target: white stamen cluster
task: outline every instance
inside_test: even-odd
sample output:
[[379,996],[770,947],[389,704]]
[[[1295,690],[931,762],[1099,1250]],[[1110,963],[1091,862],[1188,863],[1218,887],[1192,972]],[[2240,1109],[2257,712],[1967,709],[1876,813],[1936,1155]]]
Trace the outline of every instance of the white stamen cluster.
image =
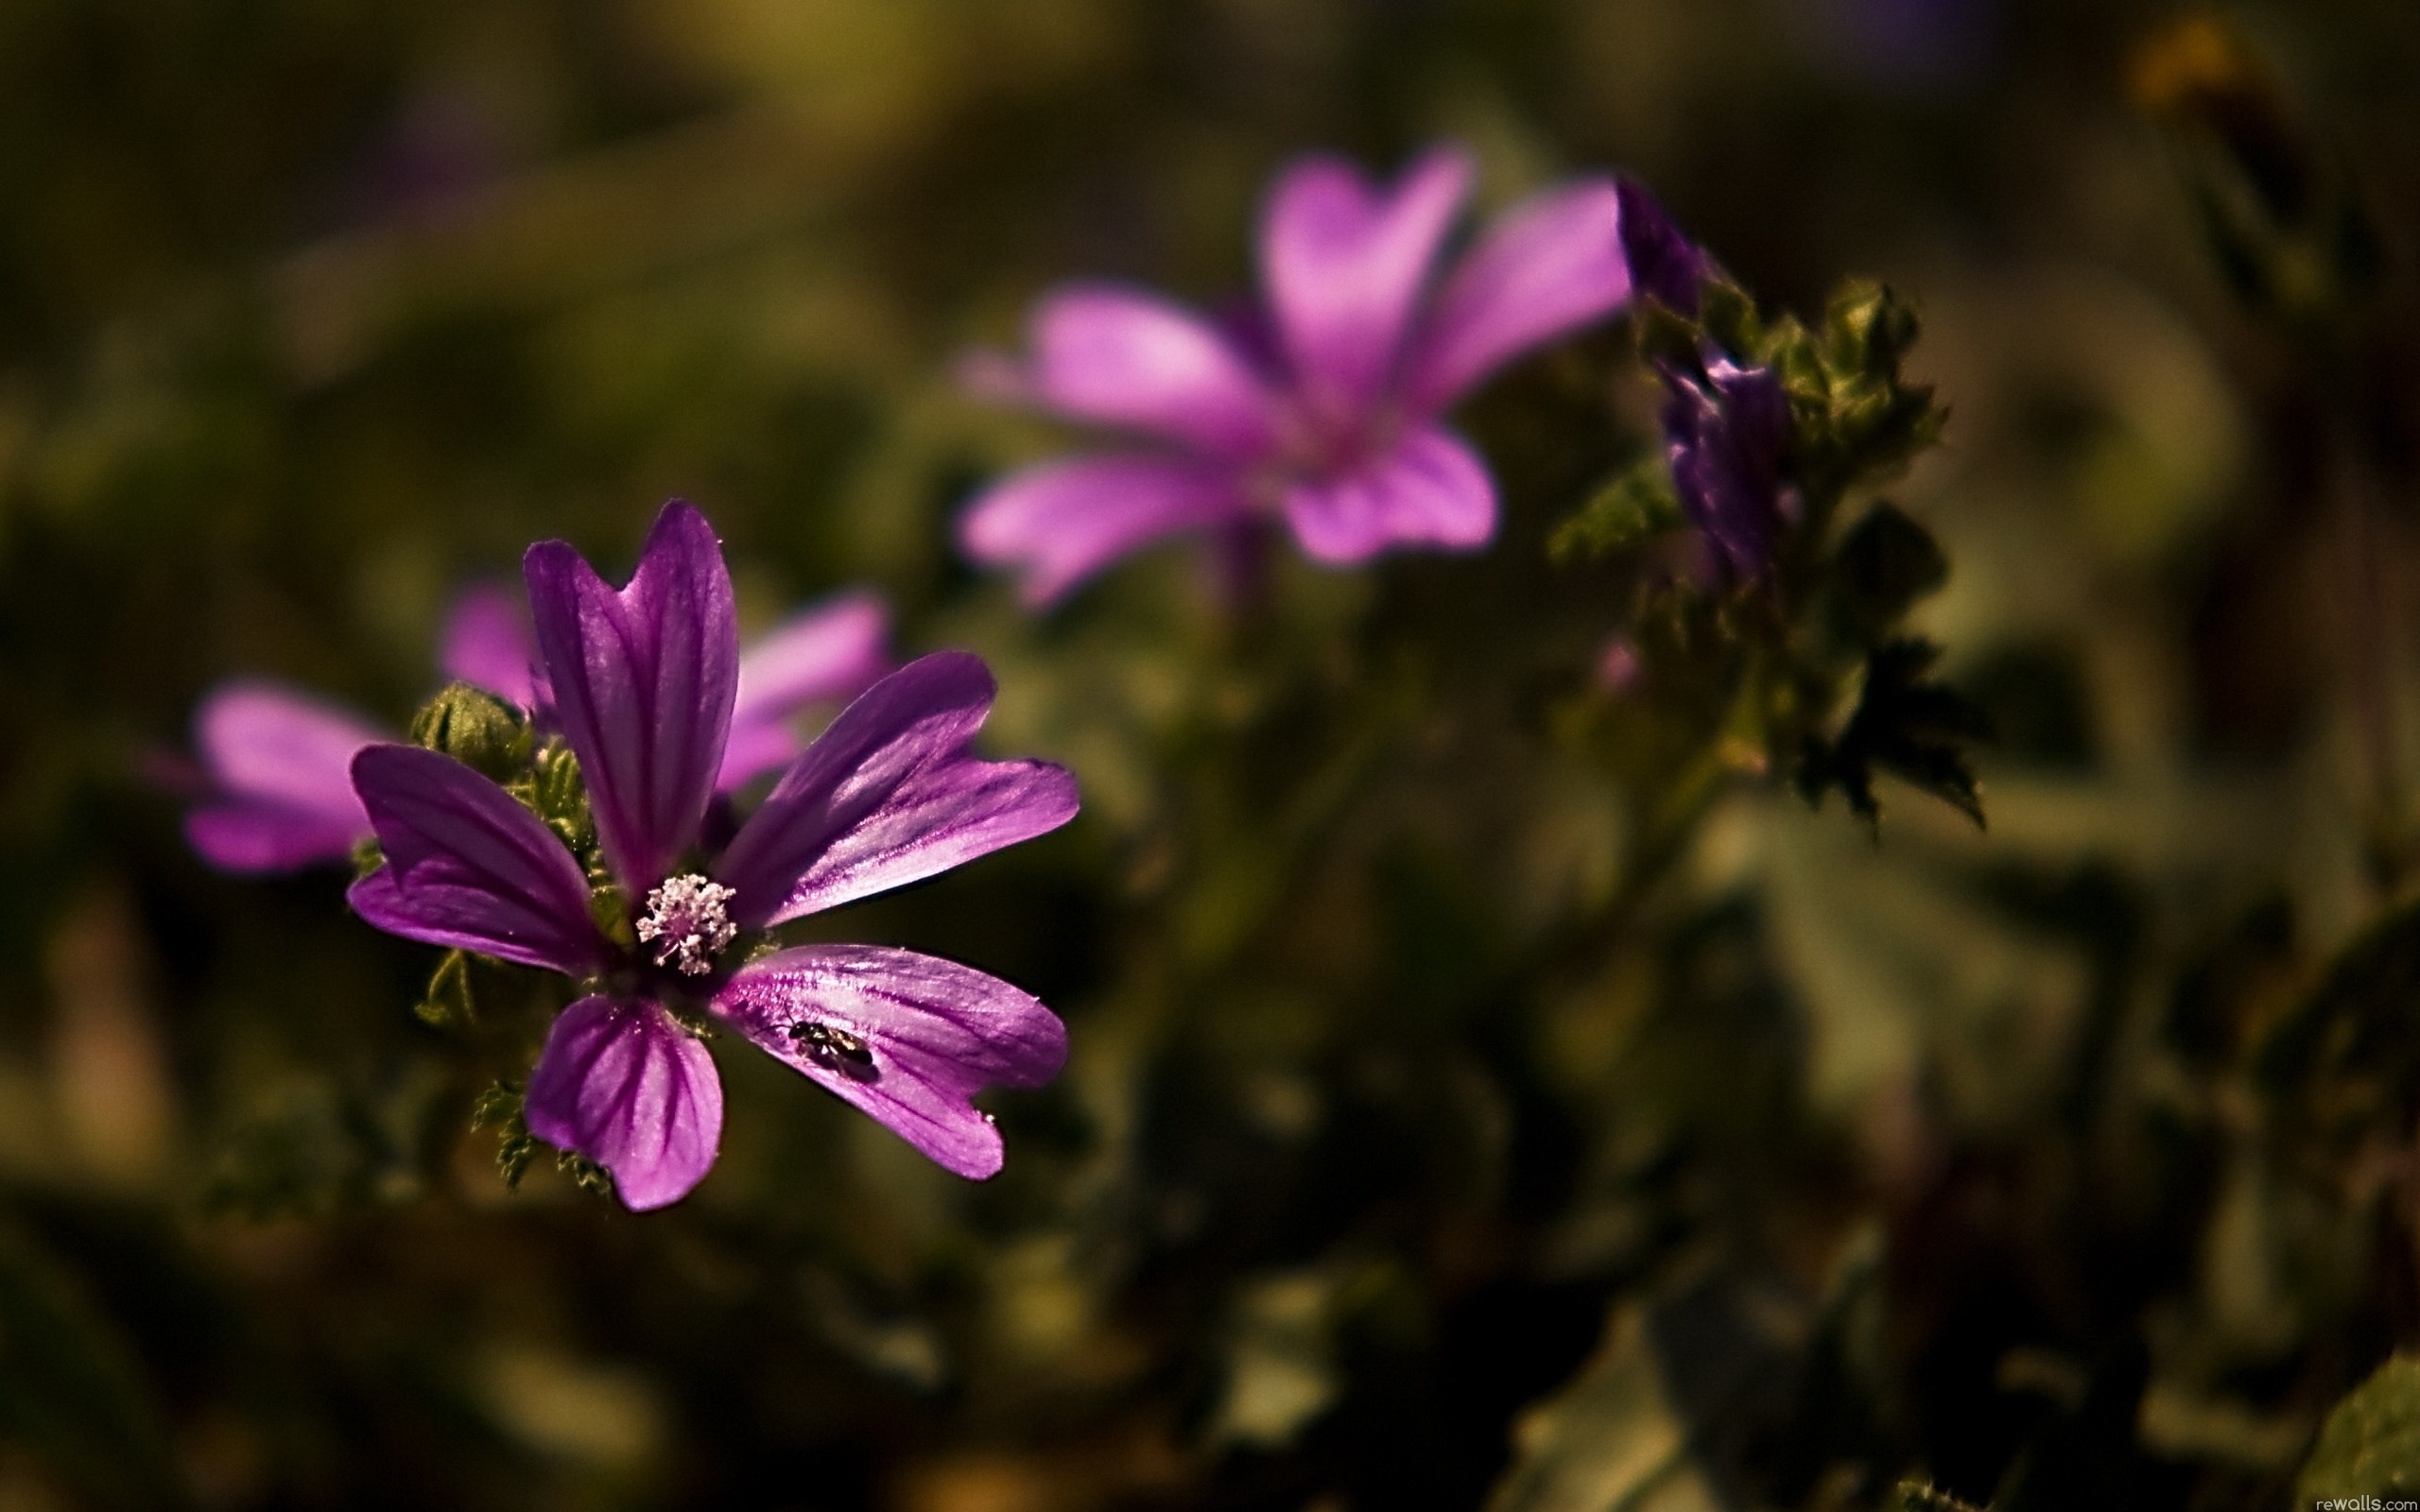
[[693,872],[668,879],[648,892],[646,914],[635,924],[639,939],[655,943],[654,962],[688,975],[701,975],[713,970],[714,958],[735,937],[736,930],[727,917],[727,906],[736,892]]

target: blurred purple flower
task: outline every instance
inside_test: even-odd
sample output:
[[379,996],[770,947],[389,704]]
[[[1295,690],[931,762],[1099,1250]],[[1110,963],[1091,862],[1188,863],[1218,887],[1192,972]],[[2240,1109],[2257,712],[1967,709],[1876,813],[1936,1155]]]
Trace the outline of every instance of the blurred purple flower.
[[1266,202],[1258,245],[1265,311],[1234,331],[1150,292],[1102,284],[1072,284],[1046,297],[1032,317],[1028,360],[979,354],[961,369],[969,387],[987,399],[1017,398],[1061,417],[1126,434],[1143,444],[1130,450],[1044,463],[992,485],[960,516],[959,541],[977,561],[1021,568],[1027,600],[1046,604],[1115,559],[1167,535],[1281,514],[1306,554],[1325,563],[1359,562],[1392,545],[1473,549],[1492,539],[1498,505],[1484,463],[1439,417],[1507,361],[1618,309],[1632,288],[1619,235],[1619,193],[1611,180],[1590,179],[1553,188],[1505,214],[1442,279],[1438,256],[1468,191],[1472,166],[1461,151],[1440,147],[1419,158],[1391,187],[1375,187],[1351,163],[1330,156],[1303,159],[1282,173]]
[[[289,687],[264,679],[226,683],[204,697],[195,720],[199,800],[185,821],[189,843],[214,868],[233,873],[276,873],[344,862],[373,831],[352,787],[350,761],[365,746],[392,737],[360,716]],[[794,725],[803,710],[854,695],[887,670],[888,612],[878,595],[860,591],[837,594],[792,616],[751,646],[741,660],[738,705],[718,786],[729,791],[789,761],[804,745]],[[480,584],[458,595],[441,630],[439,666],[448,679],[481,687],[547,722],[552,717],[545,693],[534,679],[527,618],[509,592]]]
[[533,1134],[608,1168],[627,1207],[647,1211],[680,1199],[702,1178],[717,1155],[722,1111],[719,1077],[695,1028],[697,1016],[723,1024],[891,1128],[936,1162],[963,1177],[988,1177],[1003,1163],[1000,1135],[969,1098],[986,1085],[1038,1086],[1064,1062],[1064,1026],[1039,1002],[1005,982],[945,960],[874,946],[802,945],[735,966],[743,935],[924,878],[1066,823],[1079,806],[1072,776],[1046,762],[983,762],[967,750],[995,691],[982,662],[962,652],[926,655],[874,683],[796,759],[725,849],[701,855],[703,823],[725,761],[743,679],[729,576],[713,529],[696,509],[676,501],[660,515],[627,587],[610,588],[566,542],[533,545],[524,561],[542,667],[561,730],[580,763],[597,835],[636,942],[618,945],[597,925],[582,865],[545,824],[490,779],[441,754],[405,745],[373,745],[353,759],[354,783],[375,826],[387,864],[353,885],[349,901],[363,919],[395,936],[566,973],[590,988],[558,1017],[527,1091],[526,1119]]
[[1706,364],[1702,376],[1667,366],[1663,372],[1670,394],[1662,412],[1668,462],[1681,505],[1712,551],[1718,574],[1729,581],[1758,577],[1771,564],[1778,534],[1794,507],[1782,481],[1782,466],[1791,426],[1787,396],[1777,377],[1766,368],[1743,368],[1719,357]]

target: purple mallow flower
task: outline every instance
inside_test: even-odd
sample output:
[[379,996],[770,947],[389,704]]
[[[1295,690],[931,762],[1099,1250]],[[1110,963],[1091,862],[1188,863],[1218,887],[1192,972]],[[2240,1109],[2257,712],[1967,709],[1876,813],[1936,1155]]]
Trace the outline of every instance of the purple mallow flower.
[[[200,795],[185,822],[189,842],[212,867],[235,873],[274,873],[344,862],[373,831],[351,783],[350,761],[364,747],[391,737],[361,716],[281,683],[247,679],[208,694],[196,714],[195,740],[199,768],[189,784]],[[790,760],[804,745],[795,727],[801,711],[859,692],[887,670],[888,613],[876,594],[850,591],[801,611],[752,645],[740,658],[738,699],[718,785],[732,790]],[[445,677],[484,689],[550,723],[550,698],[535,678],[527,617],[508,592],[483,584],[458,597],[441,631],[439,664]]]
[[985,762],[968,751],[995,691],[982,662],[962,652],[926,655],[874,683],[794,760],[725,847],[712,848],[704,825],[735,731],[743,680],[728,572],[709,524],[678,501],[660,515],[627,588],[612,589],[563,541],[536,544],[524,562],[540,661],[561,733],[579,761],[596,833],[630,936],[599,927],[581,862],[544,822],[491,780],[442,754],[402,745],[372,745],[353,759],[354,782],[376,830],[386,864],[352,887],[351,904],[372,925],[405,937],[563,972],[588,990],[558,1017],[527,1090],[526,1119],[533,1134],[605,1166],[629,1208],[659,1208],[689,1193],[715,1160],[722,1112],[720,1082],[698,1027],[730,1029],[886,1125],[949,1171],[988,1177],[1003,1163],[999,1133],[969,1099],[984,1086],[1045,1083],[1064,1062],[1064,1027],[1040,1002],[1004,982],[948,961],[878,946],[810,944],[747,958],[762,930],[917,880],[1066,823],[1079,806],[1071,775],[1046,762]]
[[1473,549],[1493,537],[1498,507],[1484,463],[1439,417],[1513,356],[1600,318],[1625,301],[1632,284],[1621,249],[1619,191],[1611,180],[1585,180],[1554,188],[1506,213],[1441,280],[1438,256],[1468,191],[1472,166],[1461,151],[1440,148],[1421,157],[1391,187],[1374,187],[1350,163],[1324,156],[1299,161],[1281,176],[1266,202],[1258,244],[1265,315],[1233,331],[1150,292],[1100,284],[1073,284],[1046,297],[1031,318],[1029,359],[980,358],[970,371],[978,389],[1132,438],[1130,449],[1046,463],[1001,480],[971,504],[959,524],[961,545],[977,561],[1021,568],[1027,599],[1047,603],[1114,559],[1168,535],[1282,516],[1305,552],[1325,563],[1356,563],[1395,544]]
[[1766,367],[1745,368],[1716,357],[1699,374],[1666,367],[1664,376],[1670,394],[1662,412],[1668,459],[1680,503],[1709,549],[1716,575],[1725,581],[1743,581],[1760,576],[1771,563],[1780,530],[1794,511],[1794,495],[1785,488],[1781,470],[1790,432],[1789,403],[1778,378]]

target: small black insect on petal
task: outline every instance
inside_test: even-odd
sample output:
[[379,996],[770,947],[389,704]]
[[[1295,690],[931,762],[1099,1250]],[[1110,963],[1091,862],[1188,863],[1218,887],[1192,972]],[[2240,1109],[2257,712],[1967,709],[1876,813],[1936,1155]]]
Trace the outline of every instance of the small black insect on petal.
[[881,1075],[869,1046],[862,1038],[849,1031],[819,1021],[800,1020],[786,1025],[785,1034],[816,1064],[857,1081],[872,1082]]

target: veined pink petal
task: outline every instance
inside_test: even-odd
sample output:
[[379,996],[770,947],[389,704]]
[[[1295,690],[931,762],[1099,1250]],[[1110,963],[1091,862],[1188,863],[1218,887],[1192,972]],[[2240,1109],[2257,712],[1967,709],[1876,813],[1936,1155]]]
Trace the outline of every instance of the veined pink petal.
[[798,713],[815,704],[855,696],[887,671],[888,610],[879,595],[862,590],[833,596],[796,614],[742,650],[732,726],[717,782],[718,788],[729,790],[794,758],[805,744],[791,727]]
[[1065,823],[1078,810],[1075,783],[1065,769],[1042,762],[986,762],[966,748],[989,711],[996,688],[979,658],[947,651],[919,659],[882,680],[848,707],[790,767],[716,865],[717,880],[737,890],[730,917],[744,927],[758,928],[922,879]]
[[636,896],[654,885],[694,838],[719,773],[735,698],[738,657],[735,612],[728,572],[714,529],[693,507],[676,499],[660,513],[628,587],[614,591],[564,541],[545,541],[530,547],[524,563],[538,642],[557,719],[579,760],[600,840],[620,882]]
[[1242,477],[1231,469],[1205,461],[1141,455],[1112,455],[1051,461],[1013,474],[989,487],[968,506],[959,520],[959,539],[967,556],[985,564],[1023,568],[1023,596],[1035,606],[1049,603],[1110,562],[1166,536],[1238,518],[1250,508]]
[[258,681],[229,684],[210,693],[197,713],[195,738],[211,798],[189,816],[185,832],[198,851],[216,868],[235,872],[272,872],[343,861],[371,832],[369,820],[353,790],[349,763],[361,748],[387,737],[355,715],[294,690]]
[[1263,281],[1299,381],[1308,393],[1367,404],[1392,379],[1406,336],[1438,252],[1469,188],[1471,163],[1460,150],[1440,147],[1415,161],[1390,192],[1374,189],[1348,161],[1318,156],[1292,165],[1278,180],[1264,213],[1260,250]]
[[447,677],[481,688],[527,711],[537,705],[530,665],[535,656],[527,616],[510,592],[493,584],[478,584],[465,590],[454,600],[441,633],[440,667]]
[[591,995],[574,1003],[558,1015],[527,1091],[525,1117],[533,1135],[595,1161],[612,1173],[617,1194],[628,1208],[643,1211],[664,1207],[689,1194],[711,1168],[717,1153],[724,1107],[718,1075],[708,1050],[652,1001]]
[[1357,562],[1396,544],[1468,549],[1485,544],[1494,533],[1497,509],[1495,488],[1482,463],[1462,440],[1433,425],[1408,433],[1392,451],[1360,469],[1331,479],[1294,485],[1285,495],[1286,515],[1305,553],[1331,564]]
[[1449,277],[1415,338],[1407,364],[1406,393],[1413,406],[1432,413],[1453,403],[1496,368],[1539,344],[1591,323],[1618,308],[1631,297],[1631,274],[1622,246],[1620,195],[1612,180],[1593,180],[1549,190],[1503,215]]
[[600,966],[603,947],[589,912],[589,885],[579,864],[553,832],[490,779],[440,753],[404,745],[374,745],[353,760],[354,782],[381,843],[387,864],[354,885],[347,900],[365,922],[403,937],[581,976]]
[[1218,456],[1250,459],[1265,454],[1272,440],[1270,396],[1262,379],[1218,330],[1203,318],[1148,292],[1102,284],[1080,284],[1057,290],[1043,301],[1032,318],[1032,392],[1041,404],[1074,419],[1146,433]]
[[996,1174],[1005,1159],[999,1131],[970,1099],[986,1086],[1041,1086],[1063,1068],[1067,1049],[1064,1026],[1043,1004],[1004,981],[954,962],[903,951],[868,946],[826,945],[786,950],[745,967],[717,993],[712,1010],[761,1048],[877,1120],[945,1169],[977,1180]]

